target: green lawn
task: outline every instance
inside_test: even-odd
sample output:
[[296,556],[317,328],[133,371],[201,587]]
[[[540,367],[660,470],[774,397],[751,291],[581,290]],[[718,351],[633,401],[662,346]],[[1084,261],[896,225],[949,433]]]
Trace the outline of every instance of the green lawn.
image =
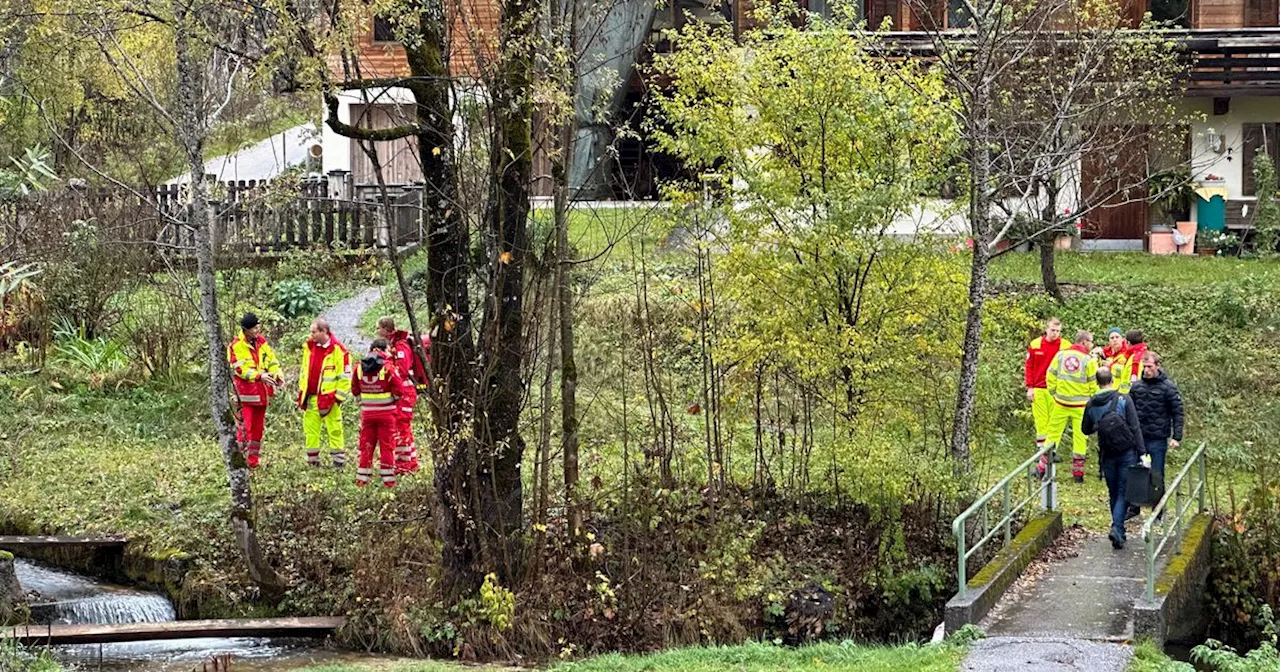
[[[1128,285],[1157,285],[1199,287],[1207,283],[1246,282],[1272,287],[1280,285],[1280,260],[1267,260],[1187,256],[1158,256],[1142,253],[1078,253],[1064,252],[1057,255],[1056,266],[1060,282],[1077,284],[1123,286]],[[996,260],[991,269],[992,279],[1040,283],[1039,259],[1037,254],[1010,253]]]
[[[746,644],[729,647],[682,649],[647,655],[609,655],[555,665],[549,669],[556,672],[953,672],[964,655],[964,648],[947,645],[887,647],[867,647],[848,645],[824,644],[793,648],[786,648],[761,644]],[[447,663],[429,662],[359,665],[330,665],[305,668],[299,672],[455,672],[472,668]]]

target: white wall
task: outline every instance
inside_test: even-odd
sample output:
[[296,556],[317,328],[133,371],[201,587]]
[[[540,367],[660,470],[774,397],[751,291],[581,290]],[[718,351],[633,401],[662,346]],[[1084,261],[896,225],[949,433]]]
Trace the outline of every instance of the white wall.
[[[378,89],[341,91],[337,96],[339,101],[338,118],[341,123],[352,124],[351,105],[362,105],[368,102],[372,104],[413,104],[412,94],[406,89],[399,87]],[[336,133],[326,124],[322,124],[322,141],[323,153],[321,161],[322,173],[337,170],[351,171],[351,140]]]
[[[1243,123],[1280,122],[1280,98],[1259,97],[1255,98],[1232,98],[1227,115],[1216,116],[1212,114],[1212,99],[1194,99],[1189,103],[1193,110],[1203,115],[1203,120],[1193,123],[1192,155],[1193,177],[1198,180],[1211,173],[1225,178],[1225,186],[1228,191],[1227,200],[1252,200],[1252,196],[1243,196]],[[1225,150],[1220,154],[1211,151],[1209,141],[1213,134],[1225,135]]]

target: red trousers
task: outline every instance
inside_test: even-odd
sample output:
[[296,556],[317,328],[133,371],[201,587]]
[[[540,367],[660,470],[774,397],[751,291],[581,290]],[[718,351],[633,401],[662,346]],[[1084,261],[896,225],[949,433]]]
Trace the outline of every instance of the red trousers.
[[373,474],[372,465],[374,447],[379,449],[379,471],[383,486],[390,488],[396,486],[396,475],[394,459],[394,453],[396,430],[396,417],[394,411],[362,412],[359,440],[359,451],[356,482],[357,487],[369,484]]
[[395,466],[397,474],[412,473],[417,471],[419,466],[412,425],[417,393],[411,386],[408,391],[397,401],[396,426],[396,433]]
[[246,454],[248,466],[255,469],[259,464],[261,446],[265,425],[266,405],[241,405],[241,423],[237,433],[238,448],[241,452]]

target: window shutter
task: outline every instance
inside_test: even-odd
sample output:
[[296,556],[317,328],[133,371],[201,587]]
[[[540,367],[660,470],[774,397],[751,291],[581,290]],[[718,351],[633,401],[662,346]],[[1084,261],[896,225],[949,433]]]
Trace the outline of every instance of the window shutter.
[[866,0],[867,29],[873,31],[878,29],[885,18],[888,17],[892,19],[894,25],[891,27],[896,30],[901,30],[902,26],[898,25],[897,14],[896,16],[897,3],[893,0]]
[[1275,0],[1245,0],[1246,27],[1272,27],[1280,25],[1280,7]]
[[1243,124],[1242,189],[1244,195],[1252,196],[1255,192],[1255,187],[1253,171],[1255,154],[1265,145],[1265,150],[1275,163],[1280,166],[1280,124],[1271,123],[1267,124]]

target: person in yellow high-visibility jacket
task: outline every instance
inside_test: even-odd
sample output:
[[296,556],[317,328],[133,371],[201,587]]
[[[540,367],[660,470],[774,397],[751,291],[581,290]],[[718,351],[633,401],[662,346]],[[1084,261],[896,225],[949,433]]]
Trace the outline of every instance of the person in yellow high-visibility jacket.
[[298,406],[303,412],[303,426],[308,462],[311,466],[320,466],[320,446],[322,431],[326,436],[334,467],[342,468],[346,463],[345,441],[341,409],[341,404],[349,398],[352,370],[349,352],[332,334],[328,322],[317,318],[310,327],[310,337],[303,350],[299,384]]
[[229,343],[227,348],[229,365],[232,373],[235,396],[241,417],[237,432],[237,445],[239,452],[245,455],[247,464],[251,469],[259,466],[266,412],[269,401],[283,381],[278,361],[271,347],[259,332],[259,318],[254,313],[246,313],[240,321],[242,332]]
[[[1087,331],[1079,331],[1076,335],[1075,344],[1058,354],[1046,373],[1047,389],[1054,401],[1047,432],[1046,444],[1056,449],[1069,423],[1072,428],[1072,476],[1077,483],[1083,483],[1087,451],[1087,446],[1082,425],[1084,408],[1098,388],[1096,379],[1098,360],[1090,354],[1093,344],[1093,335]],[[1042,473],[1047,469],[1046,456],[1041,459],[1040,469]]]

